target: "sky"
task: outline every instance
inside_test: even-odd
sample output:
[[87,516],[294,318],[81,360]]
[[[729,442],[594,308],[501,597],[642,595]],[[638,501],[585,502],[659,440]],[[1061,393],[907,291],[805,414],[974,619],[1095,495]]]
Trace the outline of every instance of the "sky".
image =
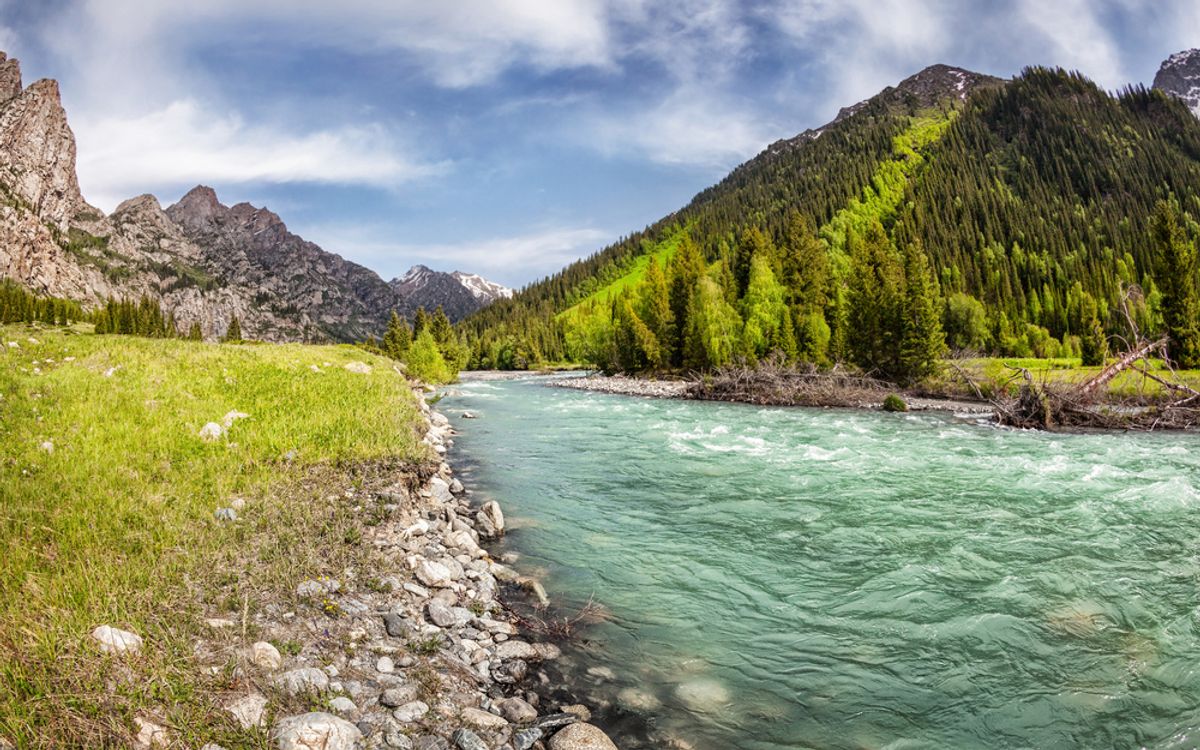
[[244,201],[273,209],[298,234],[390,278],[418,262],[439,270],[463,270],[518,288],[661,218],[772,142],[829,122],[840,108],[862,100],[933,63],[945,63],[1008,78],[1034,63],[1080,70],[1111,91],[1129,82],[1149,83],[1168,54],[1200,45],[1200,4],[1194,0],[772,0],[736,2],[729,0],[234,0],[0,0],[0,48],[21,60],[26,82],[56,77],[78,142],[78,169],[85,198],[108,212],[124,199],[150,191],[167,206],[196,184],[212,185],[226,205]]

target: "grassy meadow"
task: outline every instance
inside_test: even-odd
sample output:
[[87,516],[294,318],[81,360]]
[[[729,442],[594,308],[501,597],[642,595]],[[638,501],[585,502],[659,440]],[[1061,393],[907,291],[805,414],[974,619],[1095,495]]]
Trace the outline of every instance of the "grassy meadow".
[[[1103,371],[1101,366],[1083,367],[1079,358],[992,358],[959,359],[956,363],[984,386],[985,393],[993,392],[1006,385],[1014,393],[1023,381],[1021,377],[1013,368],[1025,368],[1036,381],[1051,384],[1081,384]],[[1115,377],[1107,386],[1107,395],[1114,399],[1134,399],[1153,400],[1167,395],[1162,385],[1133,370],[1126,370]],[[1200,370],[1176,370],[1173,375],[1181,382],[1193,388],[1200,389]],[[1173,377],[1171,373],[1165,369],[1161,360],[1151,360],[1149,370],[1163,378]]]
[[[413,392],[389,361],[348,346],[221,344],[94,335],[88,326],[61,329],[0,325],[0,698],[0,738],[22,747],[119,747],[138,711],[157,710],[188,748],[223,738],[229,747],[267,746],[265,736],[242,733],[202,696],[228,686],[229,675],[205,676],[196,669],[194,650],[210,616],[236,620],[245,638],[250,615],[272,594],[322,570],[353,562],[358,548],[342,497],[353,495],[355,476],[408,469],[432,459],[418,432],[420,421]],[[101,623],[134,631],[146,640],[141,655],[119,659],[101,655],[88,636]],[[201,440],[201,429],[235,411],[243,413],[218,440]],[[218,521],[214,510],[245,501],[237,523]],[[350,362],[367,362],[369,374],[345,369]]]

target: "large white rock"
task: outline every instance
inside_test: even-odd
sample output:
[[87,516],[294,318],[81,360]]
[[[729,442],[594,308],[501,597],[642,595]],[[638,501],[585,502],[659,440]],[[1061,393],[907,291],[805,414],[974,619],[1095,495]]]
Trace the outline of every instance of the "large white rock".
[[142,649],[143,639],[135,633],[114,628],[108,625],[101,625],[91,632],[91,637],[97,641],[102,652],[114,654],[137,653]]
[[416,566],[415,575],[420,581],[427,586],[436,587],[442,587],[449,586],[451,582],[451,572],[447,566],[435,561],[423,560]]
[[428,713],[430,709],[428,705],[421,701],[413,701],[395,709],[392,716],[398,721],[404,723],[409,723],[417,721]]
[[727,688],[718,681],[708,678],[699,678],[682,684],[677,687],[675,692],[677,697],[691,710],[700,713],[714,713],[730,702],[731,698]]
[[361,361],[355,361],[345,364],[344,368],[351,373],[360,374],[369,374],[372,370],[371,366]]
[[484,729],[500,729],[508,726],[508,721],[503,717],[478,708],[470,707],[462,708],[461,717],[464,722],[469,725]]
[[540,653],[530,644],[520,640],[509,640],[496,645],[496,657],[503,660],[512,659],[516,659],[533,660],[540,659]]
[[428,486],[433,499],[441,503],[451,503],[454,499],[449,484],[442,478],[435,476],[429,480]]
[[270,642],[260,641],[255,643],[251,646],[249,655],[252,663],[265,670],[272,671],[279,669],[282,665],[282,657],[279,651]]
[[253,693],[236,699],[226,704],[225,709],[238,723],[244,729],[250,729],[261,726],[265,718],[265,711],[268,701],[262,694]]
[[306,714],[288,717],[277,722],[272,733],[272,738],[278,750],[353,750],[362,739],[362,734],[354,724],[328,713],[320,712],[314,712]]
[[134,746],[140,750],[149,750],[153,748],[165,748],[170,746],[170,737],[166,728],[154,722],[139,717],[134,720],[138,730],[134,740]]
[[213,442],[220,439],[225,430],[220,423],[212,422],[208,422],[203,426],[199,432],[199,437],[206,442]]
[[498,537],[504,535],[505,525],[505,521],[503,513],[498,503],[494,501],[489,501],[483,505],[477,515],[481,533],[483,533],[487,536],[494,536]]
[[275,679],[273,684],[280,689],[292,695],[323,692],[329,688],[329,678],[323,671],[309,666],[291,670],[280,675]]
[[549,750],[617,750],[616,746],[603,731],[592,725],[580,722],[572,724],[559,731],[550,739]]

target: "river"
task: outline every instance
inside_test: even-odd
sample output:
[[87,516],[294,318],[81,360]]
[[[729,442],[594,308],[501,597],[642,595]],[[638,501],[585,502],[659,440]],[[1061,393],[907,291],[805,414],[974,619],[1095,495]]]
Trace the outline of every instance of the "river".
[[518,569],[541,576],[553,600],[577,607],[591,596],[612,615],[567,652],[564,678],[598,707],[623,748],[658,747],[671,735],[700,750],[807,748],[1194,748],[1200,741],[1200,444],[1195,434],[1049,434],[1002,429],[950,414],[891,414],[644,399],[550,388],[531,380],[463,382],[439,404],[460,432],[452,452],[477,500],[498,499],[510,520],[507,548],[521,553]]

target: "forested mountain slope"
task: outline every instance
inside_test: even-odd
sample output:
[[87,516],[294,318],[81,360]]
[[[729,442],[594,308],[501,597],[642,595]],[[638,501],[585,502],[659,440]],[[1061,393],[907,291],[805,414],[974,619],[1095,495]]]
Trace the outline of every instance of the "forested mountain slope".
[[[855,303],[874,304],[891,294],[894,319],[881,335],[896,348],[903,333],[906,255],[932,270],[929,288],[950,346],[1014,354],[1076,354],[1093,321],[1112,333],[1119,327],[1115,312],[1122,284],[1140,283],[1148,294],[1136,312],[1143,326],[1160,326],[1149,223],[1157,201],[1175,197],[1178,207],[1200,217],[1200,125],[1184,104],[1161,93],[1134,86],[1112,96],[1079,74],[1032,67],[1010,82],[937,65],[844,112],[829,126],[774,144],[672,215],[465,321],[479,367],[538,360],[586,359],[583,334],[557,314],[620,279],[638,259],[684,227],[704,260],[703,274],[711,277],[738,320],[726,314],[727,328],[744,338],[751,310],[745,298],[756,252],[773,273],[759,281],[780,283],[799,357],[804,358],[806,337],[829,339],[809,352],[816,359],[834,356],[879,366],[871,357],[855,356]],[[676,300],[673,338],[681,348],[691,323],[686,301]],[[875,274],[872,290],[856,286],[855,269]],[[733,342],[731,355],[756,355],[742,342]],[[618,303],[607,312],[611,325],[620,329]],[[633,314],[647,309],[636,293],[629,301]],[[808,266],[825,266],[814,288]]]

